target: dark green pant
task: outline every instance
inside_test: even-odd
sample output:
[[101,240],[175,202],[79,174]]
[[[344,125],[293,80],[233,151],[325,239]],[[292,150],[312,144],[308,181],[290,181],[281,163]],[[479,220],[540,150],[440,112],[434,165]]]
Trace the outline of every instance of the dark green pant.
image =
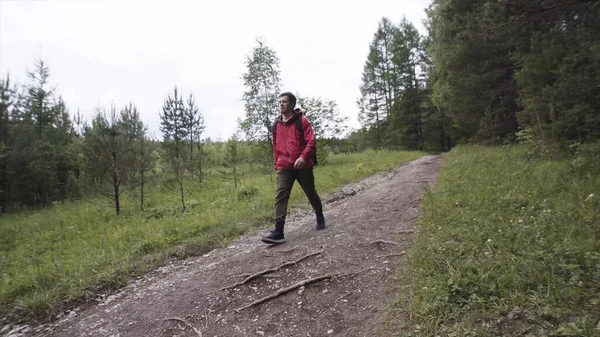
[[294,182],[297,180],[307,197],[315,212],[318,214],[322,213],[322,204],[319,196],[316,191],[315,187],[313,169],[288,170],[277,170],[276,177],[277,187],[274,210],[276,223],[284,223],[286,218],[288,202]]

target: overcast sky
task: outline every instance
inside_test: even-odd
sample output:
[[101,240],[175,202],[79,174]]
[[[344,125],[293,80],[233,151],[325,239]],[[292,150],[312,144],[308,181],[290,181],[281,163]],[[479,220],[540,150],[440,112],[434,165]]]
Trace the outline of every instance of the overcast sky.
[[358,127],[356,101],[359,96],[361,74],[371,40],[383,15],[396,23],[404,16],[422,32],[428,0],[364,1],[192,1],[92,1],[88,0],[48,1],[0,0],[0,74],[4,79],[7,73],[20,84],[26,80],[26,69],[31,68],[35,58],[40,55],[50,66],[51,82],[64,98],[72,114],[78,110],[90,120],[94,107],[109,107],[112,101],[119,109],[131,100],[139,108],[143,120],[158,138],[159,115],[164,100],[176,84],[185,95],[192,91],[206,122],[205,137],[227,139],[237,128],[237,118],[244,115],[242,74],[246,71],[244,60],[256,44],[255,39],[260,36],[279,56],[283,90],[337,101],[341,113],[350,117],[350,127]]

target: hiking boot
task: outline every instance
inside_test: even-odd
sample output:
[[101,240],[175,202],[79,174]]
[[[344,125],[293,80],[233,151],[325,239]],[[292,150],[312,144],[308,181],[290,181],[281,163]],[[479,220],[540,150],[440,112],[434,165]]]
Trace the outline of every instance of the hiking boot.
[[276,244],[285,242],[284,235],[284,234],[276,230],[273,230],[267,235],[262,238],[261,241],[265,243],[271,243]]
[[271,233],[267,235],[262,238],[261,241],[265,243],[271,243],[276,244],[285,242],[284,235],[284,222],[279,220],[277,221],[275,225],[275,229],[270,232]]
[[321,230],[325,228],[325,219],[323,214],[322,213],[317,215],[317,223],[316,228],[317,230]]

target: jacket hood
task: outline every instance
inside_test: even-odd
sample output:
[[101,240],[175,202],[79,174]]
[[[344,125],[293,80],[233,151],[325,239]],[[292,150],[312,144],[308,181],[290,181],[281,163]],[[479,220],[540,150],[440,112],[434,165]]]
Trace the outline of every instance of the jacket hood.
[[[285,123],[289,123],[295,120],[296,118],[300,118],[303,114],[302,110],[300,108],[296,108],[293,110],[293,114],[292,117]],[[282,119],[282,117],[281,112],[280,114],[277,118],[276,121],[284,123]]]

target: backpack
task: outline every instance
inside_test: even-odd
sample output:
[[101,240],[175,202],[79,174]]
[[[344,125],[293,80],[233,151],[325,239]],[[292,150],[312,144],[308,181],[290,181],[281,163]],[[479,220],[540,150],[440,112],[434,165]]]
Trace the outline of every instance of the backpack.
[[[296,127],[298,131],[302,135],[304,135],[302,123],[302,117],[304,116],[299,116],[301,117],[296,119]],[[275,139],[276,135],[276,131],[277,121],[276,119],[272,126],[272,131],[273,139]],[[317,159],[317,154],[315,150],[315,155],[311,158],[315,166],[318,162]],[[304,140],[304,137],[301,138]]]

